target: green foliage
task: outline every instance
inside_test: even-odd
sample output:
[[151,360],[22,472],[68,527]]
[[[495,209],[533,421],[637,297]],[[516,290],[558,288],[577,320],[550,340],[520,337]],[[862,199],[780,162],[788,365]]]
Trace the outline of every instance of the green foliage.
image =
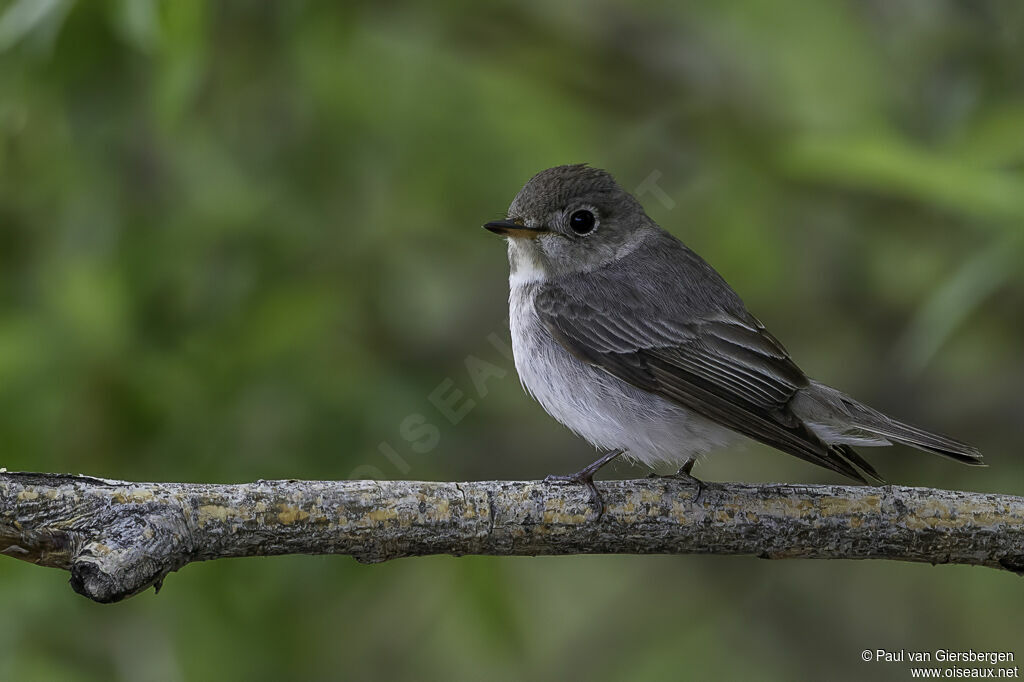
[[[593,454],[522,395],[511,363],[488,338],[506,339],[506,264],[502,243],[477,227],[500,214],[533,171],[581,160],[607,168],[628,188],[654,177],[672,205],[645,194],[647,211],[717,266],[811,374],[909,420],[978,443],[993,467],[979,472],[901,450],[867,452],[893,482],[1024,494],[1020,447],[1024,227],[1024,5],[1011,0],[972,2],[742,0],[734,3],[478,3],[408,4],[0,0],[0,440],[9,469],[79,472],[125,479],[227,481],[293,477],[524,478],[575,470]],[[906,678],[907,670],[861,663],[863,648],[1014,648],[1021,640],[1011,621],[1024,607],[1018,580],[990,571],[877,564],[764,562],[716,558],[422,559],[364,568],[346,558],[290,558],[198,564],[168,578],[166,592],[103,608],[73,596],[58,573],[0,560],[0,678],[7,679],[562,678]],[[752,444],[699,466],[706,479],[834,481],[827,473]],[[468,413],[453,425],[433,403],[454,394]],[[435,429],[437,446],[408,436],[424,423]],[[469,355],[498,368],[482,385]]]

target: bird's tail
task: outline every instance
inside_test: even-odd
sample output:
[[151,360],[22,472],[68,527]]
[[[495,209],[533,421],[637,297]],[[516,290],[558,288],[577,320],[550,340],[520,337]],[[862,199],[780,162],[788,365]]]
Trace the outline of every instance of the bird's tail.
[[980,451],[970,444],[899,421],[861,403],[835,389],[813,381],[809,387],[794,397],[793,410],[824,442],[838,444],[868,446],[884,446],[897,443],[947,457],[967,465],[985,466]]

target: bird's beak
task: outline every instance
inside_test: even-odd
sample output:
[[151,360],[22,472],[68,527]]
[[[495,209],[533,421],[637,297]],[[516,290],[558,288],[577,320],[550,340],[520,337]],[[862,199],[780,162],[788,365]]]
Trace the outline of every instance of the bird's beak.
[[493,233],[511,237],[528,238],[536,238],[541,234],[548,232],[547,228],[541,227],[528,227],[519,221],[507,220],[490,221],[482,226]]

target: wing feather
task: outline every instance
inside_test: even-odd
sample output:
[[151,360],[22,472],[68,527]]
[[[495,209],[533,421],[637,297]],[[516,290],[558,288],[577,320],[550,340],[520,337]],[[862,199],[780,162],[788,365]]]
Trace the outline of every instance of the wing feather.
[[535,298],[536,312],[557,341],[582,361],[592,364],[637,387],[659,395],[749,437],[856,480],[866,481],[858,468],[877,479],[874,469],[849,447],[826,444],[788,410],[791,399],[810,382],[781,345],[758,320],[742,309],[694,316],[694,320],[675,319],[665,301],[636,289],[625,291],[616,304],[603,301],[601,309],[587,301],[588,288],[574,281],[543,285]]

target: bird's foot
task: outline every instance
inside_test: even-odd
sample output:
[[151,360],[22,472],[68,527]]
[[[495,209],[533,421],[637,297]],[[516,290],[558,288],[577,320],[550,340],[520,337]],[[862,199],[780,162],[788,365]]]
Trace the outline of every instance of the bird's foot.
[[566,475],[549,475],[545,477],[544,482],[550,484],[578,484],[586,486],[588,490],[590,499],[589,504],[594,508],[596,515],[594,520],[599,520],[603,514],[604,507],[602,498],[593,480],[592,475],[583,475],[582,471],[574,474]]
[[588,490],[590,498],[589,503],[596,511],[595,521],[599,520],[603,514],[604,506],[602,497],[593,480],[595,473],[606,464],[622,454],[622,451],[613,451],[606,454],[596,461],[576,473],[567,475],[549,475],[544,479],[544,483],[571,484],[584,485]]
[[692,486],[696,487],[696,493],[692,501],[697,503],[705,490],[706,484],[701,480],[692,475],[692,469],[696,460],[689,460],[678,469],[676,473],[667,475],[660,475],[655,473],[649,474],[648,478],[669,478],[682,481]]

